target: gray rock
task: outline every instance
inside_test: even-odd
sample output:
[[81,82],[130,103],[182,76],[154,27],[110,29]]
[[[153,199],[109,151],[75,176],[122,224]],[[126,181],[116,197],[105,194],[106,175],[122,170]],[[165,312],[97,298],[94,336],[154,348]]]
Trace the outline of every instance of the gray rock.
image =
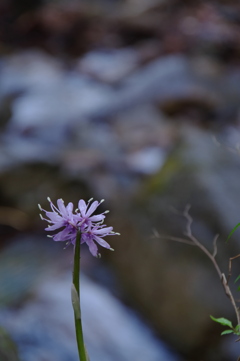
[[88,53],[80,59],[78,65],[80,70],[85,73],[91,75],[92,77],[108,83],[115,83],[120,81],[134,71],[137,66],[139,61],[137,52],[130,48],[128,49],[119,50],[99,51],[95,51]]
[[[1,309],[0,314],[0,321],[12,335],[19,348],[19,353],[23,360],[30,361],[34,360],[39,361],[46,359],[54,361],[73,361],[78,359],[75,339],[74,322],[70,296],[71,274],[70,270],[45,279],[38,288],[35,298],[17,310]],[[119,361],[137,359],[141,361],[180,360],[175,356],[159,341],[153,335],[145,325],[106,290],[95,284],[85,277],[81,277],[81,299],[84,335],[89,355],[91,360],[106,361]]]
[[[120,88],[114,88],[95,80],[75,71],[64,71],[58,62],[54,62],[52,58],[40,53],[24,53],[10,59],[2,68],[0,75],[1,81],[1,93],[6,96],[20,90],[24,92],[13,103],[10,127],[18,129],[42,129],[47,127],[57,133],[64,126],[79,122],[84,119],[89,118],[109,117],[134,105],[156,101],[161,102],[177,98],[185,98],[193,94],[198,97],[213,99],[213,103],[219,100],[216,96],[204,83],[200,81],[190,61],[185,56],[168,56],[155,60],[141,68],[137,69],[134,73],[122,82]],[[115,55],[121,56],[123,50]]]

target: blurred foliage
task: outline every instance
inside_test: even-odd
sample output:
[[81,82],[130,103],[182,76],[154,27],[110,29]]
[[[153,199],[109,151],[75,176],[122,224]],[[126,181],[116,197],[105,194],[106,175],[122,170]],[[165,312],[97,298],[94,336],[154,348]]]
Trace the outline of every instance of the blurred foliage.
[[18,350],[16,345],[9,335],[5,329],[0,326],[0,360],[3,361],[20,361],[18,354]]

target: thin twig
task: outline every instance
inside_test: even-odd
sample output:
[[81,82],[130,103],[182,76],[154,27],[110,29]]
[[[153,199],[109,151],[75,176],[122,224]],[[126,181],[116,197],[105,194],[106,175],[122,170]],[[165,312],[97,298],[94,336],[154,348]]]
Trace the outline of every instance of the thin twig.
[[163,236],[157,235],[159,236],[154,236],[160,239],[171,240],[169,241],[174,241],[186,244],[193,246],[197,246],[190,240],[191,241],[182,238],[169,236]]
[[234,298],[230,288],[229,287],[225,274],[221,272],[221,271],[215,258],[214,254],[215,252],[212,254],[208,251],[206,247],[201,244],[193,235],[192,232],[191,227],[193,220],[189,213],[190,207],[190,205],[186,205],[185,209],[183,214],[187,221],[186,230],[186,234],[189,238],[191,240],[204,252],[211,261],[215,268],[218,274],[222,284],[224,288],[225,293],[230,300],[235,311],[236,316],[238,325],[240,325],[240,319],[239,310],[237,306]]
[[217,241],[219,237],[219,234],[216,234],[213,240],[213,254],[212,254],[214,258],[216,257],[217,253]]
[[230,278],[232,274],[232,261],[240,257],[240,254],[237,254],[239,255],[229,258],[229,271],[227,281],[228,284],[229,282]]
[[193,236],[191,228],[193,221],[193,220],[189,213],[190,207],[189,203],[185,208],[183,215],[186,219],[187,221],[186,227],[186,231],[184,234],[197,246],[205,253],[212,262],[218,274],[220,279],[222,278],[222,273],[216,261],[214,256],[207,250],[207,248],[198,241],[195,236]]
[[239,257],[240,257],[240,254],[234,257],[230,258],[229,266],[229,270],[228,281],[226,278],[225,274],[221,272],[220,268],[215,258],[217,254],[217,243],[218,235],[215,236],[213,240],[213,253],[211,254],[205,246],[193,235],[192,230],[192,226],[193,220],[189,213],[191,207],[190,204],[187,204],[182,214],[175,209],[173,209],[174,213],[182,215],[186,220],[186,230],[183,234],[188,237],[188,239],[184,239],[176,237],[162,237],[158,235],[158,238],[163,238],[184,243],[191,245],[194,245],[201,249],[211,261],[219,277],[224,289],[225,293],[230,300],[234,309],[236,316],[238,325],[240,325],[240,320],[239,309],[236,304],[236,302],[234,298],[230,288],[228,284],[229,279],[231,275],[231,261]]

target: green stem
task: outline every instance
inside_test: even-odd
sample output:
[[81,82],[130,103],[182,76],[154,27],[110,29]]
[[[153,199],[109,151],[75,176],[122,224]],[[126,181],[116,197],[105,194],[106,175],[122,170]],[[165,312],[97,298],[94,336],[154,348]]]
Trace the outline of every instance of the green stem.
[[80,304],[80,276],[79,278],[80,272],[80,246],[81,232],[77,232],[74,254],[73,277],[72,297],[72,301],[74,312],[75,325],[76,337],[78,348],[79,357],[80,361],[89,361],[89,359],[87,355],[84,343],[83,336],[81,317]]

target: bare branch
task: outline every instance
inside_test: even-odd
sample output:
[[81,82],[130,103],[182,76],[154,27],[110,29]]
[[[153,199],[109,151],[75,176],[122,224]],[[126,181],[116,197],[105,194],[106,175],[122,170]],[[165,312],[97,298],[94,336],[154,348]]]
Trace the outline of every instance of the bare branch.
[[229,298],[232,304],[236,314],[237,320],[238,325],[240,325],[240,320],[239,309],[236,304],[236,302],[230,289],[227,281],[226,278],[225,274],[223,272],[222,277],[222,283],[226,294]]
[[213,240],[213,252],[212,256],[215,258],[217,254],[217,241],[219,237],[219,234],[216,234]]
[[240,257],[240,254],[237,254],[239,255],[229,258],[229,270],[228,274],[227,283],[229,283],[230,278],[232,274],[232,261]]
[[[234,298],[230,288],[228,284],[229,279],[231,275],[231,262],[236,258],[240,257],[240,254],[234,257],[230,258],[229,263],[229,269],[228,282],[225,275],[225,274],[221,272],[220,268],[215,258],[217,253],[217,243],[218,235],[215,236],[213,240],[213,253],[211,254],[207,248],[193,235],[192,230],[192,226],[193,220],[189,213],[191,207],[190,204],[187,204],[182,215],[186,220],[186,231],[183,233],[189,238],[190,242],[189,244],[194,245],[201,249],[211,261],[220,279],[224,289],[225,293],[230,300],[235,311],[236,317],[239,326],[240,324],[240,320],[239,309],[236,304],[236,302]],[[184,240],[180,238],[174,237],[167,237],[168,239],[178,241],[182,243],[189,243]],[[177,210],[174,212],[178,214]]]
[[157,238],[163,239],[167,240],[174,241],[190,245],[195,246],[196,246],[191,240],[187,240],[183,238],[176,237],[166,236],[160,236],[160,234]]

